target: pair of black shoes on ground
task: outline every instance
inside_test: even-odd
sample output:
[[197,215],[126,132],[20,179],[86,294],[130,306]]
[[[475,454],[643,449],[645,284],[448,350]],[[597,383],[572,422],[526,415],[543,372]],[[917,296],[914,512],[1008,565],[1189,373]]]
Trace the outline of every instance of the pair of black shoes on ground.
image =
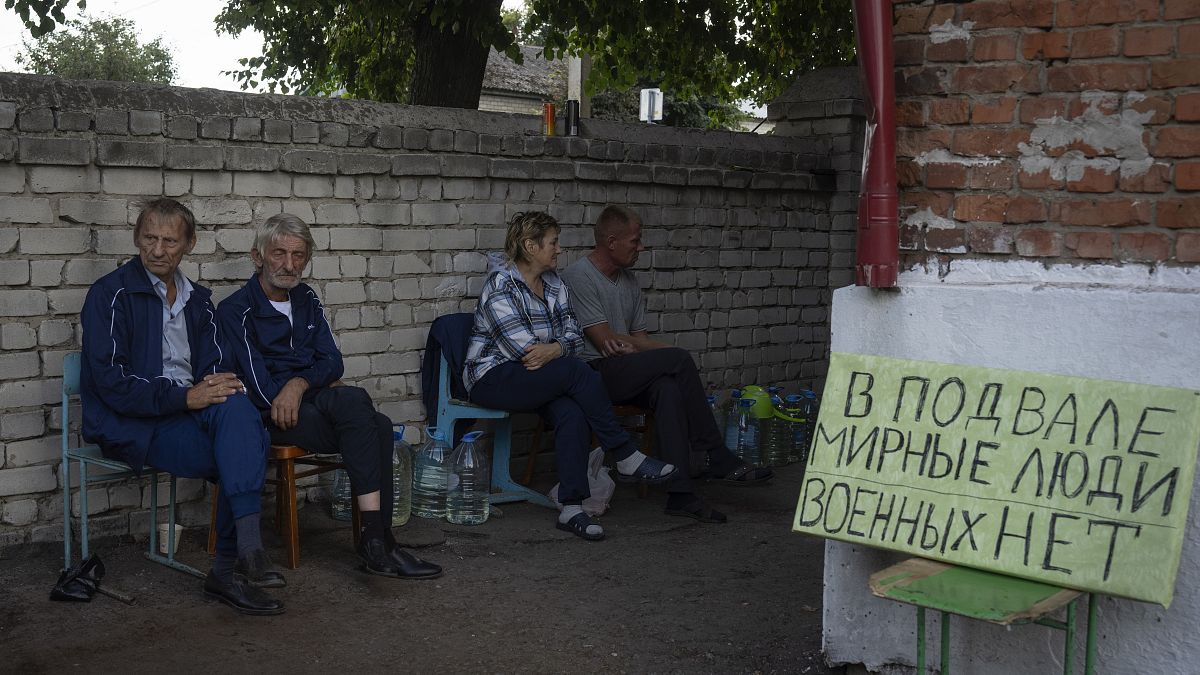
[[[204,592],[206,596],[222,601],[241,613],[251,615],[276,615],[285,612],[284,604],[260,589],[286,587],[286,581],[282,573],[275,569],[264,551],[260,549],[247,556],[239,558],[229,582],[222,582],[212,571],[207,575],[204,585]],[[396,578],[425,579],[440,577],[442,573],[441,566],[418,559],[394,543],[390,545],[382,539],[362,537],[358,547],[358,555],[366,571],[372,574]]]

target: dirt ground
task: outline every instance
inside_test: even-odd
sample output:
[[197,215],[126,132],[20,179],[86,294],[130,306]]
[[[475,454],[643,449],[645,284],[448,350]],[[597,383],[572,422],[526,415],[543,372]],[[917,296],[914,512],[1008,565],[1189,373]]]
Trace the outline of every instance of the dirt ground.
[[[102,672],[302,672],[425,672],[832,673],[820,655],[822,541],[789,532],[800,479],[799,466],[782,468],[771,485],[760,488],[704,485],[704,494],[731,517],[727,525],[707,525],[663,515],[661,493],[639,499],[634,488],[619,486],[610,512],[601,519],[609,538],[593,544],[554,529],[552,511],[524,503],[502,505],[502,515],[474,528],[417,519],[395,532],[401,541],[419,547],[418,554],[445,566],[441,579],[418,582],[373,577],[355,570],[347,524],[331,520],[317,504],[302,509],[301,568],[287,572],[288,587],[276,591],[288,608],[280,617],[246,617],[203,597],[199,580],[144,560],[140,544],[113,541],[97,547],[108,568],[105,584],[136,596],[133,606],[99,595],[86,605],[47,601],[61,561],[61,548],[44,546],[9,550],[0,562],[0,673]],[[179,557],[207,570],[200,530],[186,532]],[[283,558],[277,537],[268,533],[267,547],[277,561]]]

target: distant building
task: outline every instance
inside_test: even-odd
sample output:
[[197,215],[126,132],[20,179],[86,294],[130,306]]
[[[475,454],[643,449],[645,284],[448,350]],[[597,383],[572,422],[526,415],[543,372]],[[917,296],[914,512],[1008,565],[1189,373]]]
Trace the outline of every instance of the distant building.
[[494,50],[490,52],[484,76],[479,105],[480,110],[489,111],[541,115],[543,102],[566,101],[567,81],[567,64],[565,60],[547,60],[542,57],[542,48],[535,46],[522,46],[523,64],[518,64],[503,54]]
[[773,131],[775,124],[774,120],[769,120],[762,116],[748,115],[738,123],[738,127],[735,131],[751,132],[761,134],[769,134]]

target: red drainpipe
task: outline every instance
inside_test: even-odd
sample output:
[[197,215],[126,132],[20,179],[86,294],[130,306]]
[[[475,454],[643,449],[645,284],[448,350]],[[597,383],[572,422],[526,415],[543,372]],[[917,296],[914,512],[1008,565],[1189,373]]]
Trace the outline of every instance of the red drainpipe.
[[898,204],[895,156],[895,107],[891,0],[853,0],[854,18],[858,60],[861,65],[866,99],[867,135],[858,210],[856,268],[856,285],[877,288],[892,288],[896,286],[898,267]]

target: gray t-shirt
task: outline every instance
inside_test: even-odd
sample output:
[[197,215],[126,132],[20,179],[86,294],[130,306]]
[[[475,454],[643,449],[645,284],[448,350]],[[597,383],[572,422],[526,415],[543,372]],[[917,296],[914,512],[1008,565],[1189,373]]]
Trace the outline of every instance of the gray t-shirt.
[[[606,322],[615,333],[628,334],[646,330],[645,305],[636,278],[627,270],[621,270],[614,282],[598,270],[589,258],[584,257],[571,265],[560,274],[570,291],[570,302],[582,329]],[[579,357],[587,362],[603,356],[588,338]]]

